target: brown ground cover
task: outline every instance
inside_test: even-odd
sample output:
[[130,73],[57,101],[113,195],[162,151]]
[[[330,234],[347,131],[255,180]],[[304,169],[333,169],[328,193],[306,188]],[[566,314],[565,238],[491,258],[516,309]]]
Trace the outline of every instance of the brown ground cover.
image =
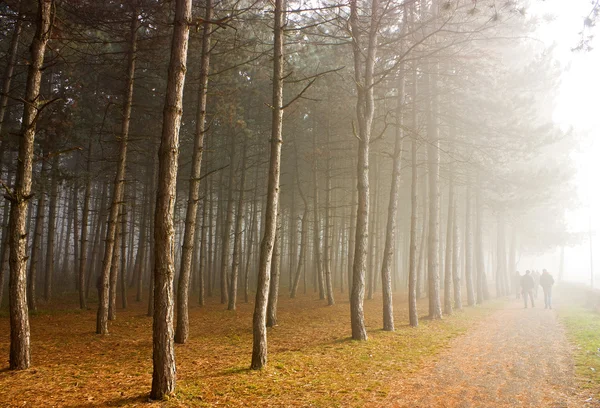
[[[450,341],[499,308],[499,302],[470,309],[439,321],[422,320],[418,328],[409,328],[405,298],[396,297],[395,308],[397,332],[381,332],[381,299],[366,301],[365,310],[370,339],[367,343],[349,340],[349,306],[346,294],[337,293],[337,305],[330,307],[311,294],[292,300],[282,295],[279,310],[279,326],[269,330],[269,367],[259,372],[248,370],[250,362],[252,304],[240,304],[237,312],[229,312],[214,298],[203,308],[194,305],[190,311],[191,334],[189,344],[176,346],[178,378],[176,395],[168,401],[152,404],[168,406],[342,406],[387,405],[397,392],[398,382],[411,377],[423,367],[428,366]],[[95,310],[80,311],[74,308],[76,297],[65,296],[31,318],[32,336],[32,368],[22,372],[8,372],[9,325],[6,311],[0,317],[0,355],[6,356],[0,375],[0,405],[9,407],[38,406],[82,407],[127,406],[148,406],[147,398],[151,381],[151,319],[145,316],[146,305],[132,302],[130,309],[118,311],[117,320],[110,323],[110,335],[102,337],[95,334]],[[426,304],[423,300],[419,309],[426,314]]]

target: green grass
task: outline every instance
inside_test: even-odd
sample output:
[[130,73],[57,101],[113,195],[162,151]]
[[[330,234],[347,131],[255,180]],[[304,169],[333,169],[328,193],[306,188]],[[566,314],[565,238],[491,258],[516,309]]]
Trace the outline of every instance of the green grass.
[[579,306],[561,307],[559,314],[559,318],[567,330],[567,335],[569,339],[575,346],[575,352],[574,356],[576,369],[576,373],[581,388],[587,390],[592,391],[596,397],[600,397],[600,316],[599,314]]

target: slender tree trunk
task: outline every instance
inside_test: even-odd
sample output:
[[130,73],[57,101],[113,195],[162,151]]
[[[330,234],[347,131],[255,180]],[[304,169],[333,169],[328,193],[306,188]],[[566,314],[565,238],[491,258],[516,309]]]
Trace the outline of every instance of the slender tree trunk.
[[[413,129],[411,140],[411,211],[410,223],[409,254],[408,294],[409,298],[409,324],[414,327],[418,326],[418,316],[417,305],[418,289],[417,280],[418,276],[417,249],[417,229],[418,207],[418,193],[417,140],[416,129],[418,129],[417,102],[417,70],[416,63],[412,63],[415,64],[412,70],[412,84],[411,99],[412,103],[411,118]],[[414,7],[411,7],[411,22],[413,21],[414,15]]]
[[49,205],[48,226],[48,232],[46,245],[47,247],[45,269],[45,276],[44,299],[47,302],[51,300],[54,274],[55,235],[58,192],[58,156],[54,156],[52,161],[50,197]]
[[446,242],[444,288],[444,314],[448,315],[452,314],[452,285],[453,255],[454,246],[453,241],[454,221],[453,217],[454,211],[454,197],[453,174],[452,164],[450,163],[449,180],[448,210],[447,221]]
[[[327,299],[330,306],[335,304],[333,289],[331,265],[332,251],[332,237],[331,200],[332,180],[331,171],[331,151],[327,152],[326,167],[326,184],[325,211],[324,244],[323,248],[324,254],[323,261]],[[329,127],[326,131],[328,149],[330,146],[330,132]]]
[[141,302],[143,294],[143,280],[145,265],[147,257],[148,239],[147,229],[148,219],[150,216],[151,200],[149,200],[150,196],[148,185],[152,184],[152,180],[147,180],[144,186],[144,200],[148,200],[146,205],[143,205],[143,212],[139,231],[138,253],[137,251],[134,272],[136,283],[136,302]]
[[192,158],[192,168],[189,183],[189,194],[186,213],[184,239],[182,251],[177,296],[177,323],[175,335],[175,343],[184,344],[189,336],[189,319],[188,314],[189,292],[189,285],[192,266],[192,258],[195,239],[197,214],[199,199],[201,168],[204,145],[208,82],[210,50],[211,23],[213,11],[212,0],[206,0],[203,28],[201,57],[200,64],[200,85],[198,95],[198,103],[196,115],[196,128]]
[[[398,79],[395,136],[392,176],[392,183],[390,189],[386,234],[381,273],[382,281],[383,309],[383,331],[394,331],[393,299],[392,298],[392,279],[391,272],[397,240],[396,236],[398,205],[398,200],[401,184],[401,165],[403,142],[403,111],[405,95],[405,68],[404,63],[401,63],[398,72]],[[403,32],[405,28],[407,19],[406,12],[406,7],[404,7],[403,20]]]
[[[121,204],[119,207],[119,214],[117,218],[117,223],[115,233],[113,255],[111,261],[111,265],[109,279],[109,297],[108,318],[111,322],[116,319],[116,303],[117,291],[118,277],[120,266],[120,261],[121,257],[120,250],[120,245],[122,237],[121,231],[122,225],[121,219],[124,216]],[[119,202],[122,202],[120,198]]]
[[[36,209],[35,223],[33,240],[31,248],[31,252],[32,252],[30,265],[29,278],[27,282],[27,295],[29,311],[33,312],[37,312],[37,302],[36,285],[38,264],[42,254],[40,246],[42,239],[44,220],[46,198],[45,189],[45,183],[42,181],[38,197]],[[47,161],[43,159],[40,175],[40,180],[44,180],[46,176],[46,169]]]
[[485,264],[483,238],[483,211],[481,195],[480,179],[479,172],[477,176],[476,201],[476,221],[475,240],[477,279],[476,303],[480,305],[483,301],[488,299],[489,295],[487,289],[487,281],[485,271]]
[[109,277],[111,269],[111,263],[115,249],[115,241],[120,203],[123,196],[126,166],[128,139],[130,121],[134,87],[137,40],[137,35],[139,24],[138,14],[137,10],[132,10],[130,30],[129,47],[127,70],[127,77],[122,115],[120,148],[116,175],[113,188],[112,201],[110,208],[107,231],[105,248],[103,261],[101,290],[97,316],[96,334],[108,334],[109,302]]
[[304,261],[306,246],[307,236],[308,212],[308,208],[306,205],[304,211],[301,221],[301,236],[297,267],[294,277],[290,297],[295,299],[297,292],[298,286]]
[[283,113],[283,66],[284,32],[283,28],[284,0],[274,0],[274,29],[273,79],[272,122],[271,146],[268,179],[268,188],[266,202],[264,235],[261,243],[256,297],[253,318],[253,345],[251,369],[261,369],[267,364],[267,340],[266,319],[270,281],[270,270],[277,226],[281,156]]
[[367,336],[363,309],[365,285],[365,276],[368,246],[369,222],[369,180],[368,176],[370,139],[375,107],[373,90],[375,59],[377,48],[377,38],[379,26],[379,0],[371,0],[371,14],[366,47],[363,47],[362,31],[359,24],[358,7],[357,0],[350,0],[350,24],[353,42],[354,74],[358,97],[356,105],[359,141],[358,146],[357,179],[358,196],[354,259],[353,264],[353,281],[351,297],[351,317],[352,339],[357,340],[367,340]]
[[314,253],[315,269],[317,280],[320,300],[325,298],[325,288],[323,278],[323,263],[321,249],[321,231],[320,222],[319,199],[318,167],[317,160],[316,130],[313,127],[313,150],[314,154],[313,161],[313,184],[314,188],[313,201],[313,217],[314,221],[313,228],[313,237]]
[[206,249],[208,238],[209,229],[207,227],[208,201],[207,197],[208,191],[208,181],[205,181],[204,196],[202,214],[200,249],[198,260],[198,285],[199,292],[198,302],[200,306],[205,306],[205,281],[204,274],[205,276],[206,253],[207,253]]
[[422,224],[419,250],[419,254],[417,284],[417,297],[421,298],[426,290],[425,291],[426,275],[426,267],[425,267],[427,252],[428,224],[429,215],[428,206],[428,188],[427,173],[423,177],[423,205],[422,203],[423,213]]
[[270,274],[271,274],[267,312],[267,320],[266,327],[272,327],[277,326],[277,307],[279,291],[279,284],[281,273],[280,264],[281,266],[281,244],[282,236],[281,214],[278,217],[278,224],[272,258]]
[[465,209],[465,273],[467,293],[467,303],[469,307],[475,305],[475,295],[473,283],[473,269],[472,262],[473,262],[472,233],[471,198],[471,186],[469,180],[467,183]]
[[30,47],[31,55],[28,71],[21,131],[20,136],[15,185],[10,195],[11,207],[9,226],[9,234],[10,252],[9,256],[10,270],[9,296],[10,334],[10,352],[9,365],[10,369],[22,370],[30,367],[30,330],[28,313],[26,288],[27,258],[26,250],[27,242],[26,219],[31,192],[33,158],[37,111],[40,107],[39,94],[45,50],[50,34],[52,9],[54,5],[52,0],[39,0],[36,21],[36,31]]
[[462,305],[461,282],[459,271],[459,255],[460,251],[459,236],[459,229],[457,215],[457,207],[455,202],[452,215],[453,219],[453,233],[452,268],[452,272],[454,295],[454,306],[456,310],[462,310]]
[[[88,271],[86,281],[87,282],[86,289],[86,299],[89,299],[89,291],[91,286],[92,278],[97,276],[99,268],[98,269],[99,262],[93,262],[101,257],[101,248],[100,237],[105,236],[105,229],[106,225],[105,216],[105,210],[107,202],[107,195],[108,183],[104,182],[102,186],[102,190],[101,194],[100,203],[96,210],[97,214],[96,230],[92,247],[91,261],[88,267]],[[93,270],[95,273],[92,275]]]
[[234,237],[234,243],[232,267],[230,290],[228,302],[228,310],[235,310],[236,308],[238,285],[238,279],[240,266],[242,235],[242,228],[244,221],[245,208],[246,204],[244,200],[245,196],[246,165],[247,155],[247,136],[245,135],[242,149],[241,178],[239,188],[239,192],[236,219]]
[[234,205],[233,193],[235,185],[235,164],[236,147],[235,134],[233,130],[231,130],[230,151],[230,157],[228,191],[226,217],[224,227],[222,234],[221,271],[221,304],[227,304],[228,302],[229,278],[228,271],[231,249],[231,228],[233,223]]
[[175,17],[165,103],[163,113],[163,122],[159,158],[158,184],[155,217],[154,246],[155,257],[154,276],[153,355],[153,377],[150,398],[158,400],[173,393],[175,389],[176,377],[173,324],[173,284],[175,269],[175,261],[173,257],[174,237],[173,215],[176,198],[176,189],[179,149],[179,133],[183,108],[182,103],[185,79],[192,0],[176,0]]
[[[429,141],[428,148],[428,153],[429,207],[428,253],[427,260],[428,281],[429,293],[429,317],[433,319],[438,319],[442,317],[442,313],[439,290],[440,290],[440,278],[439,274],[440,264],[439,253],[440,239],[439,234],[440,212],[440,190],[439,186],[440,158],[437,110],[437,73],[435,74],[426,74],[426,79],[428,79],[426,87],[429,100],[426,104],[427,128],[427,133]],[[430,64],[431,67],[436,64]]]
[[[121,223],[121,263],[120,267],[121,271],[121,294],[122,308],[126,309],[128,305],[127,298],[127,232],[127,213],[125,204],[123,204],[123,211]],[[133,213],[133,207],[129,210]]]
[[347,263],[348,285],[348,295],[350,301],[352,294],[353,267],[354,252],[355,246],[355,232],[357,211],[356,210],[357,195],[358,193],[357,189],[353,189],[352,194],[352,200],[350,204],[350,229],[349,233],[348,254]]

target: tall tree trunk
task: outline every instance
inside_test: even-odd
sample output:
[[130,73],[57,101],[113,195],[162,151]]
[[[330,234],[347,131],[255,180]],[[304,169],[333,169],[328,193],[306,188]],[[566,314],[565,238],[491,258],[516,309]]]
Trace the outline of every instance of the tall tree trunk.
[[301,233],[300,246],[298,256],[298,261],[297,266],[292,285],[290,297],[295,299],[297,292],[298,286],[303,266],[306,248],[307,235],[308,213],[308,208],[305,203],[305,207],[301,222]]
[[[113,255],[111,261],[111,265],[109,279],[109,297],[108,318],[111,322],[116,319],[116,304],[117,292],[118,276],[120,268],[120,262],[121,256],[120,249],[120,245],[122,237],[121,230],[122,227],[123,207],[119,204],[119,214],[117,218],[115,234]],[[123,201],[121,198],[119,202]]]
[[207,249],[206,251],[209,230],[207,227],[208,201],[207,197],[208,191],[208,181],[205,181],[204,196],[202,211],[202,222],[200,231],[201,235],[198,262],[198,287],[199,291],[198,296],[198,302],[200,306],[205,306],[205,272],[207,264],[206,259]]
[[175,268],[175,261],[173,257],[174,237],[173,215],[176,198],[176,189],[179,149],[179,133],[183,108],[182,103],[185,79],[192,0],[176,0],[175,17],[163,118],[161,141],[159,152],[159,166],[157,195],[155,216],[154,247],[155,258],[154,273],[153,357],[153,377],[150,398],[158,400],[174,392],[176,380],[176,369],[173,337],[173,284]]
[[231,229],[233,221],[234,207],[233,193],[235,185],[235,159],[236,151],[235,132],[230,128],[231,133],[230,148],[229,181],[228,183],[227,206],[225,222],[222,233],[222,244],[220,278],[221,276],[221,303],[224,304],[228,303],[228,284],[229,276],[227,272],[230,258],[231,240]]
[[481,195],[481,181],[479,173],[477,175],[476,200],[476,220],[475,241],[477,282],[476,301],[477,304],[481,304],[485,300],[489,298],[485,268],[485,264],[483,234],[483,205]]
[[121,135],[118,163],[113,187],[112,202],[110,207],[102,272],[100,297],[97,316],[96,334],[108,334],[109,302],[109,278],[114,249],[120,203],[123,195],[126,167],[127,150],[129,129],[133,96],[137,42],[137,34],[139,25],[138,12],[134,9],[131,14],[129,46],[127,69],[127,76],[124,99],[122,114]]
[[[332,248],[332,232],[331,201],[332,180],[331,171],[331,151],[328,151],[326,161],[326,179],[325,216],[324,239],[323,251],[324,253],[323,261],[325,280],[325,284],[327,299],[330,306],[335,304],[332,281],[332,273],[331,269],[332,255],[331,256]],[[330,147],[330,130],[328,126],[326,133],[327,137],[326,142],[329,150]]]
[[10,252],[9,256],[10,270],[9,297],[10,332],[10,352],[9,365],[10,369],[22,370],[30,367],[30,330],[28,314],[26,286],[27,260],[26,248],[27,242],[26,219],[31,192],[33,159],[37,112],[40,108],[39,93],[45,49],[50,35],[52,10],[54,6],[53,0],[39,0],[36,22],[36,30],[30,47],[31,55],[28,71],[21,131],[20,136],[15,185],[10,195],[11,207],[9,226],[9,232]]
[[[123,211],[121,223],[121,263],[120,267],[121,271],[121,296],[122,308],[126,309],[128,304],[127,299],[127,232],[127,212],[125,204],[123,204]],[[133,208],[130,208],[131,214],[133,213]]]
[[177,298],[177,323],[175,335],[175,343],[184,344],[189,336],[189,319],[188,315],[189,285],[192,266],[192,257],[195,240],[197,213],[198,208],[202,157],[204,146],[204,137],[206,129],[206,117],[207,95],[211,40],[211,24],[213,11],[212,0],[206,0],[203,26],[202,45],[200,64],[200,84],[198,94],[198,102],[196,116],[196,128],[192,158],[192,168],[189,183],[189,192],[185,223],[185,228],[181,259]]
[[456,203],[453,207],[453,233],[452,268],[452,272],[454,295],[454,306],[456,310],[462,310],[462,305],[461,282],[458,266],[459,262],[460,245],[459,242],[459,229],[457,215],[457,208]]
[[265,215],[265,228],[260,250],[257,288],[253,321],[253,345],[251,369],[261,369],[267,364],[267,340],[266,319],[270,281],[270,271],[277,224],[281,156],[283,113],[283,66],[284,32],[283,28],[284,0],[274,0],[274,22],[273,81],[271,145]]
[[357,195],[358,193],[357,189],[353,189],[352,194],[352,200],[350,204],[350,226],[348,248],[347,266],[348,282],[348,297],[350,301],[352,294],[353,266],[354,253],[355,247],[355,232],[357,211],[356,210]]
[[148,200],[142,208],[143,212],[139,231],[138,252],[137,251],[134,270],[134,274],[136,282],[136,302],[141,302],[143,294],[143,280],[145,265],[147,257],[148,242],[147,226],[148,222],[148,218],[150,218],[150,210],[151,206],[150,193],[148,186],[152,184],[152,180],[147,180],[144,186],[144,191],[143,200]]
[[[244,276],[244,302],[247,303],[249,302],[248,288],[249,286],[249,270],[251,262],[251,255],[257,251],[253,251],[254,235],[258,233],[258,188],[254,187],[254,192],[252,206],[253,207],[252,214],[253,214],[250,223],[248,224],[249,228],[249,234],[246,251],[247,253]],[[256,184],[258,182],[259,172],[260,165],[256,165],[255,175],[254,179]]]
[[426,104],[428,151],[429,209],[428,251],[427,262],[429,297],[429,317],[433,319],[438,319],[442,317],[442,313],[439,290],[440,290],[440,278],[439,274],[440,264],[439,253],[440,239],[439,234],[440,212],[440,190],[439,186],[440,160],[438,119],[437,82],[437,64],[430,64],[430,67],[434,67],[434,74],[426,74],[426,89],[428,100]]
[[[393,162],[392,178],[388,208],[386,232],[381,273],[382,281],[383,309],[383,331],[394,331],[394,327],[392,289],[392,279],[391,272],[396,246],[396,236],[398,205],[398,200],[401,184],[401,165],[403,142],[403,111],[405,95],[405,65],[403,61],[400,65],[398,72],[396,119]],[[403,33],[405,30],[407,20],[406,11],[406,7],[404,7],[403,18]]]
[[[423,176],[423,197],[422,212],[423,212],[421,233],[419,251],[419,257],[417,273],[417,297],[421,298],[424,292],[428,292],[425,290],[426,276],[426,269],[425,265],[426,261],[427,253],[428,223],[429,216],[428,205],[429,202],[428,197],[428,185],[427,176],[426,172]],[[425,161],[428,159],[425,156]]]
[[317,157],[316,130],[313,126],[312,138],[313,142],[313,184],[314,188],[313,201],[313,234],[314,256],[315,266],[314,270],[316,274],[320,299],[325,299],[325,290],[323,278],[323,264],[321,248],[321,231],[320,222],[319,199],[318,167]]
[[453,254],[454,246],[453,241],[454,221],[453,217],[454,211],[454,197],[453,174],[452,164],[450,164],[449,177],[448,211],[447,220],[445,263],[444,282],[444,314],[448,315],[452,314],[452,286]]
[[469,180],[467,180],[466,198],[465,207],[465,273],[467,293],[467,303],[469,307],[475,305],[475,294],[473,282],[473,255],[472,238],[471,193],[471,186]]
[[505,225],[505,221],[504,212],[502,209],[498,212],[497,219],[497,274],[496,278],[497,282],[497,296],[499,297],[508,295],[507,280],[506,250]]
[[78,209],[79,199],[78,195],[79,193],[79,184],[77,179],[74,184],[73,193],[73,243],[74,249],[73,270],[73,274],[75,282],[76,289],[80,291],[80,286],[78,268],[78,263],[80,249],[79,246],[79,207]]
[[244,200],[245,196],[246,165],[247,155],[247,135],[244,135],[244,140],[242,150],[241,173],[242,171],[239,189],[239,193],[235,226],[234,239],[234,244],[232,266],[230,289],[228,304],[228,310],[235,310],[236,308],[238,285],[238,279],[240,266],[242,237],[242,228],[244,221],[245,208],[246,204]]
[[103,182],[100,198],[100,203],[96,210],[97,214],[96,231],[94,235],[94,239],[92,248],[91,261],[88,267],[88,272],[86,280],[87,283],[86,288],[86,299],[89,299],[89,291],[93,280],[92,277],[96,277],[100,274],[98,266],[100,264],[96,260],[101,258],[101,252],[102,246],[100,241],[101,237],[105,235],[106,222],[105,217],[105,211],[108,198],[107,196],[108,182]]
[[277,307],[279,291],[279,285],[281,273],[281,244],[282,236],[281,213],[278,216],[278,224],[272,258],[270,274],[271,274],[267,312],[267,320],[266,327],[272,327],[277,326]]
[[[411,139],[411,212],[410,220],[409,257],[408,291],[409,301],[409,324],[414,327],[418,326],[418,318],[417,303],[418,291],[417,278],[419,273],[417,259],[417,227],[418,205],[418,179],[417,156],[417,136],[416,131],[418,128],[418,118],[417,113],[418,105],[416,100],[417,94],[417,70],[416,63],[412,63],[415,64],[412,70],[412,81],[411,100],[412,104],[411,117],[413,132]],[[414,8],[411,6],[411,22],[414,17]]]
[[58,156],[54,156],[52,162],[50,195],[48,221],[48,232],[46,245],[47,247],[45,263],[45,276],[44,299],[46,302],[50,301],[52,294],[55,261],[55,237],[58,190]]
[[367,336],[363,309],[365,285],[365,276],[368,246],[369,216],[369,180],[368,176],[370,139],[375,107],[373,90],[374,78],[375,59],[377,48],[377,38],[379,26],[379,0],[371,0],[371,14],[366,47],[363,47],[362,31],[359,24],[358,5],[357,0],[350,0],[350,24],[353,42],[354,70],[354,77],[357,89],[357,105],[356,105],[359,141],[358,145],[357,184],[358,194],[355,247],[353,265],[353,281],[351,297],[351,317],[352,339],[357,340],[367,340]]
[[27,291],[28,307],[31,312],[37,312],[37,300],[36,285],[38,264],[41,258],[42,252],[40,247],[42,239],[44,220],[46,198],[45,189],[45,184],[43,181],[46,177],[47,160],[43,160],[40,175],[40,180],[42,180],[40,191],[38,193],[33,240],[31,247],[31,253],[32,251],[30,266],[29,277],[27,283]]

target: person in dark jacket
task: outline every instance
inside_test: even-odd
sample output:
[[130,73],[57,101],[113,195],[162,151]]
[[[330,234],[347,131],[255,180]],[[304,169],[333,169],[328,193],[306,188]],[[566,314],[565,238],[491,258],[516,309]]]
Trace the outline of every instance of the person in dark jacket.
[[540,285],[543,289],[544,295],[545,309],[552,309],[552,287],[554,283],[554,279],[551,274],[550,275],[546,269],[544,269],[542,274],[540,277]]
[[533,291],[535,284],[533,277],[532,278],[531,273],[528,269],[523,277],[521,277],[520,283],[522,291],[524,302],[524,307],[526,308],[528,307],[528,303],[527,299],[530,298],[532,307],[535,307],[534,302]]

